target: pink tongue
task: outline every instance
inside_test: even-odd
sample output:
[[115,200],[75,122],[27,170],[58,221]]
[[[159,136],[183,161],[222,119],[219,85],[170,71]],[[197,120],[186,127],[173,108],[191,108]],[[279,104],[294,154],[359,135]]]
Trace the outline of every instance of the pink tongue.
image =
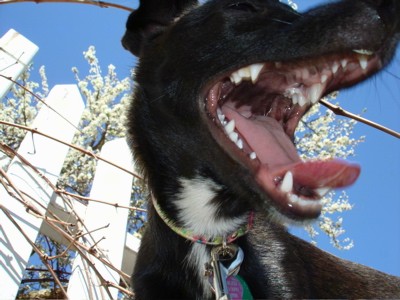
[[312,188],[328,187],[333,188],[339,188],[351,185],[356,181],[360,173],[360,168],[358,165],[352,164],[336,159],[323,161],[319,160],[296,163],[285,167],[284,169],[280,170],[279,174],[284,175],[287,171],[291,171],[296,183],[301,186],[306,186]]
[[268,164],[268,168],[274,168],[279,166],[291,164],[294,162],[300,162],[301,160],[292,142],[283,130],[282,126],[273,118],[262,116],[251,117],[250,119],[243,116],[235,110],[227,106],[223,106],[222,110],[225,116],[230,120],[234,119],[235,121],[236,130],[242,135],[252,151],[256,152],[258,159],[264,164]]
[[282,126],[274,119],[262,116],[249,119],[241,115],[235,110],[223,105],[222,110],[227,118],[235,120],[236,129],[251,149],[244,149],[256,152],[258,160],[261,162],[259,177],[265,184],[270,185],[270,182],[264,182],[278,177],[282,178],[288,170],[292,172],[296,184],[313,188],[326,187],[335,188],[344,187],[354,183],[360,173],[360,167],[340,160],[331,160],[321,161],[317,160],[302,162],[295,147],[292,142],[283,130]]

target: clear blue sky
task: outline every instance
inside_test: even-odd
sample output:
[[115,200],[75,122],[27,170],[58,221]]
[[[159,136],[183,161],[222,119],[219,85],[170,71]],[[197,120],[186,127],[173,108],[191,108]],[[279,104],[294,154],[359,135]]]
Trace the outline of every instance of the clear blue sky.
[[[83,75],[88,69],[82,55],[89,45],[96,46],[98,57],[105,72],[108,64],[115,64],[120,78],[128,76],[134,63],[133,57],[120,46],[120,38],[122,37],[128,12],[112,8],[102,9],[94,6],[77,4],[49,4],[19,3],[15,4],[0,5],[0,37],[9,29],[13,28],[41,47],[35,59],[35,73],[42,64],[46,66],[50,87],[56,84],[74,83],[74,78],[70,67],[77,66]],[[351,159],[362,165],[362,174],[357,183],[347,190],[351,201],[356,206],[352,211],[344,214],[344,226],[347,231],[345,235],[353,239],[356,247],[349,251],[336,251],[322,235],[318,240],[320,247],[341,257],[365,264],[383,271],[400,276],[400,140],[361,124],[356,127],[355,136],[366,135],[367,140],[356,149],[357,156]],[[361,112],[363,108],[367,108],[366,117],[383,124],[400,132],[400,54],[398,54],[388,71],[352,90],[341,93],[339,100],[344,108],[356,113]],[[298,0],[299,9],[303,10],[313,5],[326,2],[321,0]],[[133,7],[135,1],[115,1],[119,4]]]

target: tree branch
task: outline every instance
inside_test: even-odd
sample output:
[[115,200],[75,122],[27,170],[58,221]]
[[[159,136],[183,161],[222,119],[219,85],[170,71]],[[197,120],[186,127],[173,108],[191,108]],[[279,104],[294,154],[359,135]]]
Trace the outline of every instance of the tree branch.
[[400,133],[397,132],[381,125],[359,116],[345,110],[341,107],[333,104],[323,99],[322,98],[319,102],[326,107],[331,110],[334,114],[350,118],[382,131],[399,139],[400,139]]
[[97,6],[101,8],[108,8],[110,7],[125,10],[131,12],[135,10],[132,8],[117,4],[113,3],[100,1],[82,0],[0,0],[0,4],[7,4],[25,2],[33,2],[37,4],[44,3],[61,3],[80,4],[84,4]]
[[8,122],[0,120],[0,124],[1,124],[14,127],[34,133],[45,137],[60,143],[74,149],[83,153],[87,155],[91,156],[97,160],[100,160],[109,164],[139,179],[143,179],[140,176],[114,163],[99,156],[92,152],[80,147],[67,142],[63,141],[59,139],[48,135],[30,127],[13,123]]

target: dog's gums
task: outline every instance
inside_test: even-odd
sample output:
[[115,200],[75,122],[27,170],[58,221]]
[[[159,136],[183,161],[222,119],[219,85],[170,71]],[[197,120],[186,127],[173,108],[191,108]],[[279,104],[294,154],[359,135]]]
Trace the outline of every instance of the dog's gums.
[[318,217],[322,210],[321,198],[332,189],[351,185],[358,177],[361,170],[358,166],[334,159],[326,161],[315,160],[302,162],[293,144],[294,132],[300,120],[312,105],[318,102],[320,98],[334,91],[357,83],[381,68],[381,62],[378,56],[367,50],[356,50],[346,55],[333,54],[318,58],[298,61],[256,63],[236,70],[224,76],[209,88],[206,98],[206,112],[211,120],[211,132],[217,141],[231,157],[250,170],[255,180],[271,199],[279,212],[294,219],[308,219]]

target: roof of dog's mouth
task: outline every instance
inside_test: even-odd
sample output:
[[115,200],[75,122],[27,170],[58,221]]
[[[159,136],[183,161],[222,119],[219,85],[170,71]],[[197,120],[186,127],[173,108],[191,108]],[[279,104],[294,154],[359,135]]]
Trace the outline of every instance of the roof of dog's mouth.
[[293,219],[305,220],[318,217],[322,209],[321,198],[332,189],[351,185],[358,178],[360,171],[359,166],[335,159],[323,161],[319,160],[302,161],[299,156],[293,143],[294,133],[299,121],[312,105],[331,92],[356,84],[381,68],[379,56],[364,50],[360,50],[343,55],[329,55],[318,58],[287,62],[268,62],[252,64],[230,73],[213,82],[206,95],[206,112],[211,122],[211,133],[225,152],[252,172],[255,181],[271,200],[275,208],[281,213]]

